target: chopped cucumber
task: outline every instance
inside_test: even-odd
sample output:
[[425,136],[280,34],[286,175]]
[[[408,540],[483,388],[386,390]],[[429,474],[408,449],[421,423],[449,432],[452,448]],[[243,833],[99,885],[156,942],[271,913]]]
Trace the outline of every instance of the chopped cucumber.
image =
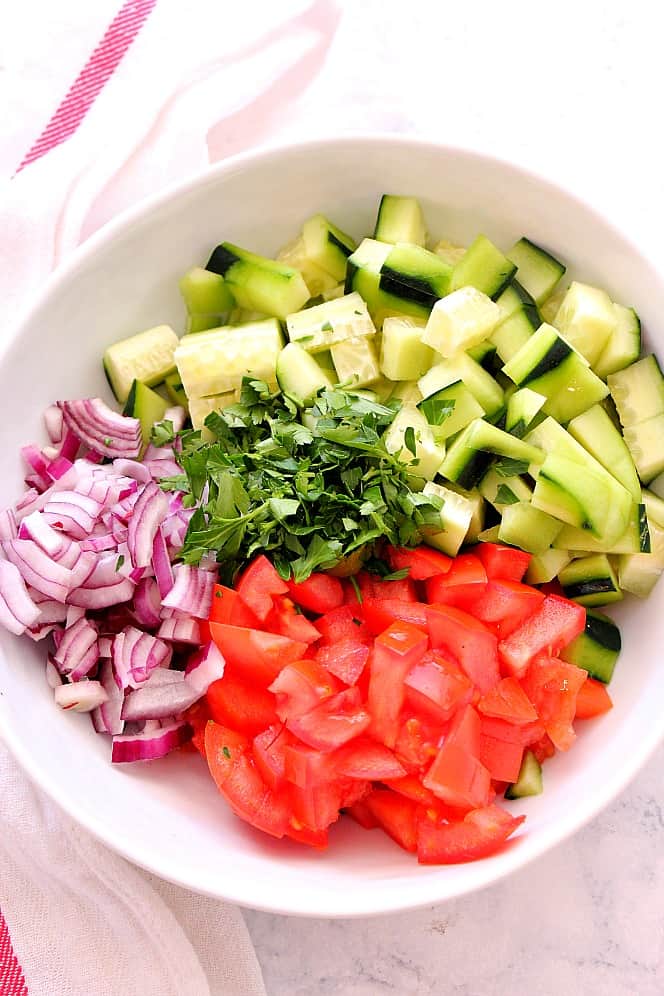
[[459,351],[473,347],[489,337],[500,319],[500,309],[490,298],[475,288],[470,286],[457,289],[434,304],[421,340],[445,357],[452,357]]
[[549,453],[539,469],[532,500],[535,507],[554,516],[562,522],[590,532],[592,536],[609,543],[614,542],[624,533],[628,525],[632,502],[629,494],[615,479],[604,473],[596,473],[592,467],[586,466],[582,475],[577,463],[555,453]]
[[520,501],[504,507],[502,511],[502,518],[498,531],[498,541],[504,543],[515,546],[536,555],[540,555],[549,549],[562,527],[562,523],[557,519],[538,509],[529,503]]
[[641,498],[641,487],[634,463],[627,445],[602,405],[595,405],[568,422],[568,431],[578,442],[622,484],[631,495],[634,501],[639,502]]
[[542,553],[532,556],[526,573],[525,580],[528,584],[535,585],[543,584],[552,581],[571,560],[571,556],[568,551],[551,547]]
[[418,402],[418,408],[426,417],[436,439],[445,440],[466,427],[471,421],[484,415],[484,410],[468,388],[459,380]]
[[551,296],[566,270],[565,266],[548,252],[523,236],[507,253],[508,258],[517,266],[517,277],[520,284],[525,288],[539,306]]
[[430,482],[424,486],[423,494],[437,496],[444,502],[440,511],[441,531],[428,529],[425,533],[425,539],[427,543],[449,556],[454,557],[458,553],[468,534],[474,514],[474,504],[461,494],[457,493],[446,487]]
[[125,404],[134,381],[138,380],[150,387],[155,386],[163,381],[175,368],[174,354],[179,341],[174,331],[168,325],[160,325],[117,342],[107,348],[103,357],[103,365],[106,376],[118,402]]
[[608,376],[607,383],[623,427],[629,427],[664,413],[664,380],[656,357],[651,354],[624,368]]
[[194,334],[223,326],[224,322],[224,315],[208,314],[189,314],[186,321],[185,332],[186,335]]
[[621,589],[632,593],[639,597],[646,597],[656,584],[664,568],[664,530],[652,520],[649,525],[651,551],[648,553],[623,554],[618,557],[618,582]]
[[570,286],[561,304],[553,323],[568,343],[573,346],[593,367],[616,328],[616,313],[610,298],[603,290],[575,281]]
[[330,292],[337,287],[337,282],[334,276],[322,268],[309,257],[306,244],[302,234],[295,239],[283,246],[279,251],[276,257],[277,262],[283,263],[300,271],[312,298],[319,298],[324,294]]
[[525,750],[517,781],[506,789],[504,795],[506,799],[511,800],[538,795],[543,792],[542,766],[535,755],[531,750]]
[[[431,482],[437,474],[445,455],[445,449],[437,444],[425,418],[414,405],[404,404],[385,433],[384,441],[386,449],[397,456],[407,467],[412,477]],[[412,440],[409,438],[412,432]]]
[[412,318],[388,317],[383,322],[380,359],[380,368],[384,376],[394,381],[407,380],[415,380],[423,375],[431,367],[434,355],[433,350],[422,341],[422,332],[424,323]]
[[606,380],[608,376],[628,366],[638,360],[641,349],[641,327],[640,320],[634,309],[625,307],[614,303],[615,327],[598,358],[593,365],[594,372],[601,378]]
[[346,339],[331,346],[330,351],[339,383],[348,387],[364,387],[370,385],[379,380],[381,375],[376,348],[372,338],[365,336]]
[[653,523],[664,530],[664,500],[658,495],[649,490],[644,488],[642,492],[642,498],[645,508],[648,521]]
[[484,235],[479,235],[454,267],[451,276],[449,290],[453,291],[463,287],[473,286],[495,300],[504,290],[516,272],[516,265],[512,262]]
[[544,457],[544,452],[479,418],[468,425],[458,436],[448,451],[440,470],[442,476],[468,490],[476,486],[494,461],[496,456],[504,456],[516,461],[522,461],[526,464],[540,462]]
[[565,525],[553,545],[559,548],[572,551],[575,556],[582,552],[589,552],[615,554],[643,553],[650,551],[650,537],[648,520],[645,509],[645,505],[633,503],[629,511],[627,527],[621,536],[616,540],[597,539],[590,534],[588,530],[576,528],[570,525]]
[[287,344],[279,354],[276,365],[276,377],[280,390],[300,407],[306,407],[322,388],[333,386],[333,380],[309,353],[296,343],[292,342]]
[[439,256],[419,246],[405,243],[398,243],[392,247],[381,268],[380,288],[395,293],[400,297],[422,304],[430,310],[436,301],[448,293],[451,269]]
[[357,246],[354,239],[331,223],[323,214],[316,214],[305,222],[302,229],[302,237],[308,259],[327,273],[338,283],[345,279],[347,267],[347,260]]
[[187,412],[188,408],[188,400],[181,381],[179,373],[176,370],[165,378],[164,385],[169,398],[174,405],[182,406]]
[[334,345],[349,339],[375,335],[375,328],[364,301],[356,291],[343,296],[303,310],[288,316],[286,322],[289,339],[312,353],[328,350]]
[[151,430],[155,423],[162,421],[169,406],[169,401],[146,385],[137,380],[134,380],[123,409],[123,415],[138,418],[141,424],[143,445],[147,446],[150,441]]
[[446,262],[454,267],[458,261],[462,258],[467,250],[465,247],[451,242],[447,240],[440,240],[435,246],[433,251],[438,255]]
[[251,376],[276,386],[276,364],[284,342],[277,319],[268,319],[264,321],[236,327],[227,327],[186,337],[181,340],[175,353],[175,361],[188,399],[207,397],[232,391],[240,387],[243,377]]
[[469,544],[477,542],[480,534],[483,531],[485,522],[485,503],[481,494],[477,491],[468,491],[453,484],[447,484],[447,490],[463,498],[470,503],[472,514],[464,542]]
[[290,314],[301,309],[311,295],[300,271],[295,268],[250,252],[228,242],[216,246],[205,268],[223,276],[235,299],[240,307],[259,311],[266,315],[284,319]]
[[496,348],[498,354],[504,363],[508,362],[526,343],[542,324],[542,320],[537,308],[523,303],[515,312],[501,322],[492,334],[491,339]]
[[623,596],[618,586],[617,578],[606,554],[595,554],[573,560],[570,564],[561,570],[558,577],[566,597],[587,606],[599,606],[622,600]]
[[621,650],[621,638],[619,629],[609,617],[596,611],[587,611],[584,632],[574,639],[560,654],[560,658],[587,671],[589,677],[607,684],[611,681],[617,660]]
[[423,397],[427,397],[456,382],[462,381],[484,410],[487,416],[493,416],[502,409],[504,401],[503,390],[493,377],[466,353],[460,353],[453,357],[442,361],[434,366],[417,382]]
[[479,484],[478,489],[482,496],[501,513],[504,506],[514,504],[518,501],[530,502],[532,498],[532,489],[522,476],[517,475],[504,476],[492,468],[484,476]]
[[525,436],[536,417],[546,402],[546,397],[528,388],[521,388],[513,392],[508,399],[505,423],[505,430],[521,439]]
[[189,316],[221,316],[227,313],[235,307],[235,301],[230,289],[224,280],[223,276],[201,267],[194,267],[186,272],[179,282],[179,287]]
[[664,437],[664,413],[624,428],[624,438],[641,481],[646,485],[664,471],[664,448],[662,444]]
[[495,369],[496,348],[490,340],[486,340],[471,348],[467,352],[468,356],[477,362],[487,372],[492,373]]
[[424,247],[426,242],[426,227],[420,204],[416,198],[384,194],[381,199],[373,238],[380,241],[394,244],[404,242]]
[[235,390],[221,394],[208,397],[191,399],[189,403],[190,417],[194,429],[204,429],[205,418],[213,411],[220,411],[239,401],[239,391]]
[[411,297],[407,289],[399,287],[395,290],[393,286],[388,289],[382,282],[381,269],[386,259],[394,248],[391,244],[365,238],[354,253],[349,257],[345,287],[346,294],[354,291],[361,295],[377,327],[381,328],[385,316],[406,315],[426,320],[431,306],[426,306]]

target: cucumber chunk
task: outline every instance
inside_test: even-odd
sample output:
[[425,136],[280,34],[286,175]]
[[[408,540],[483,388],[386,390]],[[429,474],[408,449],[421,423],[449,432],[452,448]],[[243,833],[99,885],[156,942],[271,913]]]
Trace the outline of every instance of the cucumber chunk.
[[151,430],[155,423],[162,421],[169,406],[169,401],[138,380],[134,380],[123,409],[123,415],[138,418],[141,424],[143,445],[147,446],[150,441]]
[[330,349],[334,345],[349,339],[375,335],[375,328],[365,303],[356,291],[343,296],[303,310],[288,316],[286,322],[289,339],[297,343],[311,353],[316,353]]
[[508,400],[505,423],[505,430],[521,439],[525,436],[536,417],[546,402],[546,397],[528,388],[522,388],[512,393]]
[[606,292],[598,288],[575,281],[570,286],[563,300],[553,323],[568,343],[574,347],[593,367],[616,328],[616,313],[610,298]]
[[512,262],[484,235],[479,235],[469,247],[452,271],[449,290],[453,291],[462,287],[473,286],[495,300],[504,290],[516,272],[516,265]]
[[464,246],[459,245],[448,240],[440,240],[435,246],[433,251],[445,261],[453,267],[464,255],[467,250]]
[[439,256],[419,246],[406,243],[398,243],[392,247],[381,267],[380,288],[396,294],[400,297],[424,305],[429,311],[436,301],[448,293],[451,269]]
[[525,237],[521,237],[507,253],[508,258],[517,265],[517,278],[519,282],[529,293],[538,305],[549,299],[565,272],[566,267],[548,252]]
[[382,332],[380,359],[380,368],[384,376],[394,381],[407,380],[417,380],[432,366],[434,351],[421,340],[424,323],[412,318],[389,317],[384,320]]
[[508,362],[526,343],[542,324],[542,319],[535,306],[523,305],[501,322],[491,335],[491,341],[495,346],[498,354],[504,363]]
[[[445,455],[445,449],[437,443],[425,418],[414,405],[403,405],[386,431],[384,438],[385,446],[388,452],[396,455],[407,467],[410,475],[421,480],[431,481],[437,474]],[[408,448],[408,430],[412,430],[415,452]]]
[[276,363],[283,344],[279,322],[275,319],[234,327],[230,326],[185,337],[181,340],[175,352],[175,360],[188,400],[226,393],[240,387],[243,377],[251,376],[276,386]]
[[586,606],[599,606],[622,600],[623,596],[619,588],[616,576],[606,554],[595,554],[576,559],[560,571],[559,580],[566,597]]
[[282,247],[277,254],[276,261],[299,270],[313,299],[322,298],[323,294],[333,291],[337,285],[335,277],[322,268],[309,257],[306,244],[303,235],[299,236]]
[[466,353],[460,353],[453,357],[442,361],[434,366],[417,382],[423,397],[427,397],[458,381],[462,381],[484,410],[487,416],[493,416],[502,409],[504,401],[504,392],[494,378]]
[[633,503],[629,512],[627,527],[621,536],[616,540],[597,539],[590,534],[588,530],[576,528],[570,525],[565,525],[554,542],[555,547],[570,551],[577,555],[582,552],[589,552],[615,554],[636,554],[650,551],[650,537],[649,524],[644,504]]
[[191,314],[187,316],[185,328],[185,334],[190,335],[220,327],[224,324],[224,316],[220,314]]
[[276,365],[276,377],[280,390],[300,407],[306,407],[322,388],[333,386],[333,380],[309,353],[296,343],[291,342],[287,344],[279,354]]
[[623,554],[618,557],[618,582],[621,589],[644,599],[653,589],[664,569],[664,530],[652,520],[649,524],[651,552],[647,553]]
[[386,287],[381,278],[381,268],[394,247],[390,244],[370,239],[364,239],[348,260],[345,288],[346,294],[355,291],[361,295],[377,328],[381,328],[385,316],[405,315],[426,320],[431,306],[423,305],[419,300],[413,299],[408,290],[399,285]]
[[474,511],[473,503],[465,497],[446,487],[429,482],[424,486],[423,495],[434,495],[442,499],[443,503],[440,513],[441,530],[428,528],[424,534],[424,538],[427,544],[452,557],[456,556],[465,541],[473,519]]
[[[220,411],[236,403],[239,399],[239,389],[221,394],[203,398],[195,398],[190,400],[189,405],[190,416],[193,428],[203,430],[204,435],[208,433],[204,425],[206,417],[213,411]],[[206,436],[206,438],[211,438],[211,436]]]
[[552,547],[538,555],[533,555],[528,567],[525,578],[526,583],[533,585],[543,584],[552,581],[565,566],[570,563],[571,557],[568,551]]
[[491,374],[494,372],[496,364],[495,360],[496,354],[496,348],[490,340],[486,340],[467,350],[468,356],[474,360],[485,370]]
[[205,268],[223,276],[235,299],[240,307],[258,311],[266,315],[284,319],[290,314],[300,310],[311,295],[300,271],[283,263],[257,255],[225,241],[216,247]]
[[520,548],[535,555],[541,555],[549,548],[562,528],[562,524],[559,520],[536,508],[532,504],[521,501],[504,507],[502,511],[502,518],[498,531],[498,541]]
[[416,198],[384,194],[381,198],[373,238],[380,241],[394,244],[402,242],[424,247],[426,242],[426,227],[420,204]]
[[657,360],[652,353],[640,360],[608,376],[607,383],[623,427],[629,427],[664,413],[664,379]]
[[169,398],[174,405],[178,405],[188,410],[188,400],[182,384],[180,376],[176,369],[174,372],[166,376],[164,383]]
[[664,437],[664,413],[645,420],[641,422],[624,428],[624,438],[641,481],[646,484],[650,482],[664,471],[664,448],[662,444]]
[[201,267],[193,267],[184,274],[179,283],[179,288],[187,310],[188,315],[213,316],[220,316],[226,314],[235,307],[235,301],[230,289],[224,280],[223,276]]
[[625,531],[628,525],[632,503],[629,493],[614,479],[604,473],[598,473],[590,466],[586,466],[581,474],[577,463],[555,453],[549,453],[539,469],[532,500],[535,507],[550,514],[563,522],[588,531],[592,536],[610,543],[618,539]]
[[641,486],[631,454],[622,436],[605,410],[601,405],[595,405],[573,419],[568,424],[568,432],[625,487],[635,502],[641,502]]
[[511,785],[505,790],[504,797],[510,800],[539,795],[543,792],[542,767],[532,750],[525,750],[518,778],[516,782]]
[[123,405],[126,401],[135,379],[150,387],[155,386],[163,381],[175,368],[174,354],[179,342],[178,338],[170,326],[160,325],[117,342],[107,348],[103,357],[103,365],[106,376],[118,402]]
[[432,429],[435,438],[439,440],[445,440],[463,429],[475,419],[484,416],[484,410],[474,396],[463,383],[459,380],[418,402],[418,408],[423,413]]
[[615,327],[602,351],[593,366],[595,373],[601,378],[606,380],[608,376],[628,366],[638,360],[641,349],[641,325],[639,317],[633,308],[628,308],[614,302]]
[[500,309],[489,297],[473,287],[464,287],[451,293],[434,304],[421,340],[445,357],[452,357],[459,351],[473,347],[489,337],[500,319]]
[[495,456],[504,456],[516,461],[524,461],[526,465],[532,462],[536,463],[544,459],[544,452],[479,418],[468,425],[457,437],[448,451],[440,470],[442,476],[464,488],[470,490],[476,486],[494,461]]
[[621,650],[621,638],[619,629],[610,617],[595,611],[587,611],[584,632],[574,639],[560,654],[560,658],[587,671],[589,676],[595,680],[608,684],[612,679],[616,663]]
[[370,385],[379,380],[381,375],[376,348],[373,339],[367,336],[346,339],[331,346],[330,350],[339,383],[349,387],[364,387]]
[[355,249],[357,245],[354,239],[330,222],[324,215],[319,213],[308,219],[304,224],[302,230],[302,236],[307,257],[316,265],[329,274],[337,284],[345,279],[347,267],[347,259]]
[[510,476],[504,476],[492,468],[485,474],[480,483],[478,489],[482,496],[501,513],[504,507],[516,503],[517,501],[530,502],[532,498],[532,490],[524,478],[518,475]]

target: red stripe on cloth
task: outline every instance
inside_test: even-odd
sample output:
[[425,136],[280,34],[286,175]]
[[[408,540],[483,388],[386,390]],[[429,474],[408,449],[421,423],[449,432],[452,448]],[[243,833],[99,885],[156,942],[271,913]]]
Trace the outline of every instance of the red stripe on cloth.
[[126,0],[114,18],[102,38],[43,131],[25,156],[19,167],[18,172],[70,137],[77,129],[97,97],[119,64],[158,0]]
[[0,996],[29,996],[21,968],[14,954],[6,922],[0,911]]

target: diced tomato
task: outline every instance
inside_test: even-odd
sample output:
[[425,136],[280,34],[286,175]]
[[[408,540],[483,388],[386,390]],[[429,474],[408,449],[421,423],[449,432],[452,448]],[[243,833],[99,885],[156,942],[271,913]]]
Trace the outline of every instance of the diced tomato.
[[186,710],[184,717],[193,729],[192,743],[196,750],[205,758],[205,727],[210,718],[210,713],[205,698],[199,700]]
[[479,714],[472,705],[465,705],[455,716],[447,732],[445,743],[453,744],[475,757],[479,759],[481,728],[481,720]]
[[334,751],[365,731],[371,722],[371,717],[367,709],[362,706],[360,691],[355,687],[345,689],[332,697],[327,698],[314,708],[304,713],[291,715],[288,720],[288,727],[300,740],[321,752]]
[[305,789],[335,780],[336,771],[333,759],[310,746],[292,740],[284,746],[284,776],[286,780],[300,788]]
[[317,614],[323,614],[331,611],[341,606],[344,600],[344,592],[342,583],[339,579],[328,574],[320,573],[312,573],[307,579],[302,582],[297,583],[291,580],[286,583],[291,598],[295,603],[308,610]]
[[293,640],[299,641],[309,645],[321,639],[320,632],[314,624],[296,609],[293,602],[285,597],[273,598],[273,607],[264,623],[265,630],[285,636]]
[[317,662],[309,659],[304,659],[288,664],[283,668],[269,687],[269,691],[276,695],[276,712],[281,720],[286,721],[310,711],[326,698],[336,695],[340,688],[338,680]]
[[411,670],[405,680],[406,700],[414,710],[423,712],[440,723],[447,722],[459,707],[470,702],[473,694],[473,684],[457,665],[450,663],[440,652],[432,651],[425,654],[420,661]]
[[573,665],[555,658],[537,657],[530,666],[522,682],[526,694],[535,707],[547,733],[558,750],[568,750],[575,738],[573,727],[578,693],[587,676],[587,672]]
[[461,823],[443,824],[435,824],[428,820],[422,820],[418,823],[417,842],[418,861],[422,864],[447,864],[471,861],[486,857],[496,852],[500,847],[523,822],[525,817],[513,817],[495,804],[469,812]]
[[512,783],[518,779],[524,752],[523,746],[484,735],[480,736],[480,760],[490,773],[492,779]]
[[591,718],[609,711],[614,706],[604,683],[588,678],[580,687],[577,697],[576,706],[576,719],[582,719]]
[[260,624],[258,618],[240,597],[237,591],[218,583],[214,589],[209,621],[250,628],[258,628]]
[[446,739],[423,780],[423,784],[445,803],[454,807],[473,809],[484,806],[488,803],[491,786],[491,781],[489,772],[476,756]]
[[361,800],[346,808],[345,812],[362,827],[367,830],[378,828],[379,824],[372,814],[365,800]]
[[485,715],[503,719],[513,724],[522,725],[536,721],[538,717],[536,710],[515,678],[508,677],[503,679],[480,699],[478,706],[479,711]]
[[410,578],[415,581],[425,580],[436,575],[445,574],[452,567],[453,561],[450,557],[425,545],[421,545],[415,549],[387,547],[385,553],[392,570],[396,571],[408,569]]
[[389,781],[389,788],[397,792],[416,802],[423,807],[435,807],[439,800],[434,795],[430,790],[424,787],[418,775],[408,774],[400,778]]
[[254,738],[253,743],[253,756],[257,767],[268,787],[275,790],[282,786],[286,778],[285,769],[285,752],[292,739],[290,733],[281,725],[272,725]]
[[473,554],[461,554],[456,557],[449,571],[444,575],[431,578],[426,584],[427,598],[430,603],[450,604],[466,610],[471,611],[475,601],[486,591],[488,581],[485,569],[480,559]]
[[364,737],[359,737],[335,753],[334,758],[335,768],[340,775],[350,778],[377,781],[389,781],[406,776],[406,771],[393,752],[383,745]]
[[236,591],[242,600],[261,622],[265,621],[271,610],[273,597],[288,593],[288,587],[266,556],[260,555],[253,560],[241,575],[236,585]]
[[366,571],[360,571],[354,579],[359,588],[363,601],[367,599],[386,599],[406,601],[415,601],[417,597],[414,583],[410,578],[388,581],[383,580],[379,575],[370,573]]
[[555,755],[556,749],[548,734],[544,733],[542,737],[530,745],[530,749],[540,764],[542,764],[548,759]]
[[303,657],[307,650],[307,644],[279,635],[248,628],[211,622],[210,631],[212,639],[226,660],[226,674],[234,673],[254,683],[266,686],[275,678],[286,664]]
[[367,807],[382,829],[403,848],[410,852],[416,852],[417,832],[417,819],[418,805],[400,794],[387,790],[375,790],[366,797],[365,802]]
[[427,632],[427,607],[424,603],[413,601],[406,601],[390,598],[372,598],[366,597],[363,603],[363,609],[364,619],[370,633],[375,636],[380,634],[394,621],[405,621]]
[[498,664],[497,639],[486,626],[465,612],[452,606],[440,605],[429,606],[428,617],[429,631],[432,647],[446,651],[458,662],[466,674],[483,694],[497,684],[500,677]]
[[237,815],[256,828],[278,838],[283,837],[289,824],[290,813],[287,800],[272,792],[265,783],[253,761],[248,740],[229,729],[210,721],[205,728],[205,746],[207,762],[213,778],[220,792]]
[[392,624],[376,638],[370,658],[370,676],[368,694],[368,708],[372,719],[371,726],[372,736],[389,746],[394,748],[399,728],[399,717],[405,696],[404,679],[413,666],[421,659],[427,647],[427,636],[422,631],[408,623],[399,621]]
[[317,651],[316,658],[318,662],[332,674],[348,685],[355,685],[363,672],[371,650],[367,644],[351,637],[328,646],[323,646]]
[[328,845],[328,833],[326,829],[320,830],[313,830],[300,824],[292,817],[286,830],[286,836],[299,843],[305,844],[320,850],[326,849]]
[[294,785],[290,787],[288,795],[290,800],[294,817],[297,823],[313,831],[320,831],[325,830],[338,819],[341,801],[341,791],[339,785],[334,782],[326,782],[314,786],[303,788]]
[[321,635],[323,644],[334,644],[347,639],[359,639],[368,643],[368,635],[362,625],[357,623],[352,610],[348,605],[344,605],[327,613],[316,620],[315,625]]
[[409,770],[422,768],[430,764],[433,757],[437,754],[442,733],[442,726],[438,723],[434,723],[422,716],[410,716],[401,722],[398,732],[395,745],[395,753],[399,759]]
[[527,619],[525,623],[499,644],[499,654],[506,668],[516,677],[522,677],[534,657],[543,652],[553,657],[584,630],[586,614],[584,607],[555,595],[547,595],[538,611]]
[[545,596],[535,588],[514,581],[494,579],[487,586],[485,591],[475,602],[472,608],[472,614],[483,622],[494,626],[501,638],[505,638],[517,629],[541,607]]
[[537,742],[545,733],[543,724],[539,719],[533,722],[519,725],[514,724],[502,719],[481,715],[481,734],[524,746],[528,746]]
[[249,737],[253,737],[278,721],[275,697],[262,687],[254,685],[231,673],[226,673],[222,678],[212,683],[206,694],[207,705],[211,718],[218,724],[238,731]]
[[344,809],[353,805],[357,802],[364,799],[372,789],[371,782],[366,780],[349,778],[343,776],[338,779],[336,783],[339,789],[340,797],[339,809]]
[[484,566],[488,577],[492,579],[497,578],[505,580],[521,581],[527,570],[531,559],[531,554],[512,547],[487,542],[478,544],[476,551]]

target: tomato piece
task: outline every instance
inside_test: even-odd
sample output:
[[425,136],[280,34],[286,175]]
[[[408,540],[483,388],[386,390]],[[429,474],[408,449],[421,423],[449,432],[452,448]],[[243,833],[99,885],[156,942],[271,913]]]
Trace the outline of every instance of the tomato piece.
[[416,852],[417,832],[417,820],[418,808],[417,804],[400,794],[387,790],[381,790],[372,791],[366,798],[365,802],[367,807],[381,828],[398,844],[407,851]]
[[361,800],[346,808],[344,812],[362,827],[367,830],[378,828],[379,824],[373,816],[365,800]]
[[275,724],[256,736],[253,741],[253,756],[257,767],[268,787],[274,790],[280,788],[286,779],[285,768],[285,752],[292,739],[287,730],[280,724]]
[[425,603],[414,601],[407,601],[391,598],[372,598],[366,597],[363,603],[364,620],[370,633],[375,636],[380,634],[394,621],[405,621],[427,632],[427,607]]
[[524,691],[535,707],[548,735],[557,749],[564,751],[569,749],[574,741],[575,735],[572,724],[575,717],[578,692],[586,679],[587,672],[573,665],[554,658],[538,657],[530,666],[522,682]]
[[611,698],[604,684],[589,677],[581,686],[577,696],[575,718],[580,719],[591,718],[609,711],[613,706]]
[[200,754],[205,758],[205,727],[210,718],[210,713],[205,698],[199,700],[187,709],[184,715],[185,719],[193,729],[192,744]]
[[532,744],[530,748],[540,764],[542,764],[548,759],[554,756],[556,752],[556,749],[548,734],[544,733],[542,737]]
[[514,724],[521,725],[533,722],[538,719],[537,712],[519,683],[515,678],[508,677],[503,679],[480,699],[478,706],[479,711],[485,715],[503,719]]
[[329,843],[327,830],[313,830],[305,826],[301,825],[292,817],[286,831],[286,836],[300,843],[302,843],[320,850],[326,849]]
[[399,728],[399,718],[405,695],[404,679],[413,666],[421,659],[427,647],[427,635],[407,622],[396,621],[376,638],[369,662],[370,672],[368,695],[368,708],[372,718],[371,729],[372,735],[389,747],[394,748]]
[[216,723],[236,730],[248,736],[252,737],[278,722],[275,697],[262,687],[254,685],[231,673],[226,673],[223,677],[210,685],[206,694],[207,706],[211,717]]
[[356,687],[346,689],[331,697],[327,698],[314,708],[302,714],[289,716],[288,727],[300,740],[319,751],[326,752],[335,750],[361,734],[368,728],[371,722],[371,716],[361,703],[361,694]]
[[276,695],[276,713],[283,722],[303,714],[314,708],[324,699],[336,694],[340,687],[336,678],[314,660],[304,659],[288,664],[283,668],[269,687],[269,691]]
[[390,780],[390,789],[399,793],[425,807],[436,807],[438,800],[430,790],[424,787],[418,775],[408,774],[398,779]]
[[476,601],[472,609],[472,615],[485,623],[494,625],[501,638],[505,638],[517,629],[540,608],[544,600],[544,594],[535,588],[513,581],[499,579],[490,581],[484,592]]
[[236,815],[256,828],[278,838],[283,837],[289,824],[290,814],[287,801],[270,790],[263,780],[250,755],[250,745],[248,739],[210,720],[205,729],[205,748],[208,765],[217,787]]
[[248,566],[241,575],[235,587],[239,596],[261,622],[264,622],[272,609],[274,596],[288,593],[288,587],[265,555],[258,555]]
[[547,595],[539,609],[508,637],[500,642],[498,650],[505,667],[516,677],[524,675],[534,657],[543,652],[553,657],[585,629],[586,608],[557,595]]
[[397,580],[383,580],[379,575],[370,573],[366,571],[360,571],[354,579],[360,591],[363,602],[367,599],[386,599],[406,601],[415,601],[417,597],[414,582],[409,578]]
[[348,685],[355,685],[363,672],[371,650],[368,645],[356,639],[348,638],[329,646],[324,646],[319,649],[316,656],[317,661],[332,674]]
[[302,582],[297,583],[292,580],[287,581],[288,590],[291,598],[295,603],[308,610],[317,614],[323,614],[331,611],[341,606],[344,600],[344,589],[341,581],[337,578],[325,573],[313,573]]
[[320,640],[321,634],[315,625],[295,608],[294,602],[285,597],[273,598],[273,607],[263,624],[265,630],[282,635],[294,640],[302,642],[308,645]]
[[431,760],[437,754],[442,733],[442,726],[428,721],[425,717],[417,716],[409,716],[401,725],[398,731],[394,750],[400,761],[409,769],[418,769],[430,764]]
[[334,759],[336,769],[339,774],[348,778],[375,781],[389,781],[406,776],[406,770],[396,757],[394,753],[383,745],[364,737],[359,737],[335,753]]
[[300,788],[307,789],[328,782],[334,781],[336,776],[336,768],[333,758],[307,745],[291,740],[284,748],[284,776],[286,780]]
[[254,683],[266,686],[273,681],[285,665],[304,656],[308,645],[277,634],[266,633],[259,630],[225,624],[210,622],[210,631],[212,639],[225,658],[227,667],[226,674],[232,672]]
[[417,850],[419,864],[449,864],[476,860],[494,854],[524,821],[525,817],[513,817],[495,804],[468,812],[461,823],[437,824],[425,819],[419,821],[417,831]]
[[444,575],[431,578],[426,584],[427,600],[431,603],[452,604],[464,609],[470,609],[475,601],[486,589],[488,581],[486,571],[480,559],[472,553],[458,555],[454,560],[449,571]]
[[524,747],[518,744],[511,743],[488,736],[482,735],[480,739],[480,761],[488,770],[493,780],[504,781],[510,783],[517,781],[519,774],[523,757]]
[[313,831],[321,831],[325,830],[338,819],[341,806],[341,788],[336,782],[326,782],[320,784],[303,788],[294,785],[290,787],[288,794],[296,824]]
[[358,639],[364,642],[368,641],[369,637],[363,626],[357,622],[350,606],[344,604],[317,619],[314,624],[321,635],[323,645],[334,644],[346,639]]
[[452,566],[454,560],[444,554],[425,545],[421,545],[413,549],[387,547],[385,553],[389,563],[393,571],[408,569],[410,578],[415,581],[426,580],[434,576],[447,573]]
[[525,552],[512,547],[487,542],[478,544],[476,551],[484,566],[488,577],[492,579],[497,578],[505,580],[521,581],[527,570],[531,559],[531,554]]
[[468,705],[458,711],[449,727],[444,743],[452,744],[479,759],[481,730],[481,720],[479,714],[472,705]]
[[209,621],[250,628],[259,628],[260,624],[257,617],[234,589],[217,583],[214,589]]
[[344,809],[353,805],[357,802],[363,800],[369,793],[372,789],[371,781],[349,778],[341,776],[336,783],[339,789],[340,797],[339,809]]
[[440,723],[446,723],[458,709],[471,701],[473,693],[473,684],[457,665],[450,663],[440,652],[432,651],[424,655],[421,660],[411,670],[405,679],[406,699],[413,709],[423,712]]
[[484,806],[488,803],[491,786],[491,780],[489,772],[476,756],[451,741],[447,738],[444,742],[430,768],[423,779],[424,786],[429,789],[440,799],[448,805],[468,810]]
[[481,715],[481,731],[484,735],[523,746],[529,746],[535,743],[545,735],[544,726],[539,719],[533,722],[517,725],[502,719]]
[[486,626],[467,613],[453,606],[441,605],[431,605],[428,611],[428,623],[432,648],[444,650],[455,659],[472,682],[484,693],[497,684],[500,677],[498,664],[497,639]]

